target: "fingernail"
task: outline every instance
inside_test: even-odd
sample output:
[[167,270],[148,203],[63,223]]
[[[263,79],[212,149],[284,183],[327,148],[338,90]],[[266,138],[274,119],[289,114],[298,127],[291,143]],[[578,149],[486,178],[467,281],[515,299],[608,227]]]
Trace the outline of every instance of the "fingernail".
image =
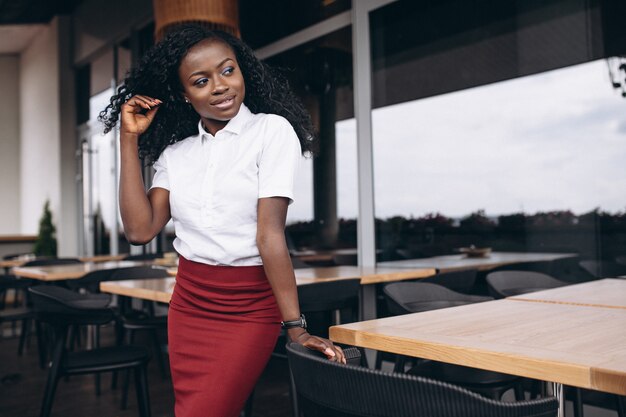
[[324,353],[333,357],[335,356],[335,352],[330,348],[326,348],[324,352]]

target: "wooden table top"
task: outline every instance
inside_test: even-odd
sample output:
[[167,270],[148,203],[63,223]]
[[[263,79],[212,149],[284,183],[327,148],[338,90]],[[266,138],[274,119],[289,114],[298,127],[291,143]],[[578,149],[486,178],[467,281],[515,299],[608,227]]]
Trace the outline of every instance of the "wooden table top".
[[626,395],[626,313],[623,309],[552,303],[524,302],[506,299],[330,327],[330,338],[336,342],[400,354],[485,369],[618,394]]
[[54,281],[70,279],[79,279],[88,273],[92,271],[140,266],[150,265],[150,262],[140,261],[109,261],[107,262],[93,262],[59,265],[24,267],[19,267],[13,268],[12,273],[19,277],[37,279],[43,281]]
[[626,280],[622,279],[601,279],[562,287],[509,297],[510,300],[569,304],[626,309]]
[[[422,278],[434,275],[435,271],[431,269],[405,270],[399,271],[395,269],[389,270],[385,268],[362,268],[350,266],[342,266],[338,267],[325,267],[296,269],[295,271],[297,285],[307,285],[338,280],[353,279],[361,279],[361,284],[371,284],[394,279],[398,280]],[[101,282],[100,287],[101,291],[116,294],[155,301],[169,303],[175,282],[175,277],[153,279]]]
[[544,253],[514,252],[492,252],[489,256],[483,257],[469,257],[463,254],[439,256],[436,257],[390,261],[378,263],[378,267],[403,268],[435,268],[442,272],[448,272],[469,269],[488,270],[499,266],[523,262],[533,262],[550,261],[578,256],[577,254],[571,253]]
[[[388,282],[393,282],[405,280],[418,279],[430,277],[436,274],[436,270],[432,268],[420,268],[404,269],[380,267],[335,266],[337,267],[322,267],[300,268],[294,269],[298,285],[302,285],[308,283],[315,283],[321,281],[328,281],[342,279],[351,279],[360,278],[362,285],[374,284]],[[177,271],[176,267],[166,269],[170,275],[175,276]]]
[[[98,262],[118,261],[123,260],[129,254],[124,254],[112,255],[108,254],[106,255],[98,255],[81,257],[77,258],[83,262],[93,262],[100,263]],[[0,260],[0,267],[5,268],[9,268],[20,267],[26,263],[36,259],[37,258],[30,256],[32,257],[22,257],[14,259],[6,260]]]

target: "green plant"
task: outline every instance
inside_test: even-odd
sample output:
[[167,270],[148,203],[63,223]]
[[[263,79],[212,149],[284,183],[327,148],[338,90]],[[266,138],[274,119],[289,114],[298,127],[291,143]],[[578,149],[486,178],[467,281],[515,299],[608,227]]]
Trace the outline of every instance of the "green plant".
[[37,239],[34,248],[34,252],[36,256],[47,256],[56,257],[57,251],[56,229],[52,221],[52,213],[49,206],[49,200],[47,200],[44,206],[44,211],[39,223],[39,230]]

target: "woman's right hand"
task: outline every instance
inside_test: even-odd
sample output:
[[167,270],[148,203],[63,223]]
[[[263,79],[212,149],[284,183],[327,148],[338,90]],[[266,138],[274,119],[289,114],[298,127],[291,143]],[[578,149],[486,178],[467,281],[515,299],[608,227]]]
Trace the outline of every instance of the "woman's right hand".
[[121,134],[125,133],[138,136],[142,134],[147,130],[154,118],[162,102],[161,100],[152,98],[144,95],[134,95],[123,104],[121,108]]

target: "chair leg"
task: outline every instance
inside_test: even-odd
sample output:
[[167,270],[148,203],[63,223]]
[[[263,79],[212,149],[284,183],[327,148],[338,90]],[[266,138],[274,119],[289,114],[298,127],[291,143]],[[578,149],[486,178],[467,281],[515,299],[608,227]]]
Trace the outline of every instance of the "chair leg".
[[36,333],[38,352],[39,368],[43,370],[46,366],[47,348],[46,344],[44,341],[44,330],[41,325],[41,323],[37,320],[35,320]]
[[297,392],[294,379],[290,368],[289,372],[290,382],[290,396],[292,404],[292,416],[295,417],[300,417],[300,411],[298,403]]
[[626,417],[626,396],[616,395],[617,409],[618,417]]
[[[128,398],[128,394],[130,382],[130,370],[124,370],[124,377],[122,389],[121,408],[123,410],[127,409]],[[134,330],[127,330],[127,344],[132,345],[134,341]]]
[[151,415],[149,395],[146,364],[144,364],[135,368],[135,382],[137,397],[139,412],[141,417],[150,417]]
[[57,340],[55,343],[55,348],[53,356],[52,365],[50,368],[46,385],[40,413],[40,417],[49,417],[51,410],[55,393],[60,375],[62,353],[65,340]]
[[27,335],[28,330],[30,327],[31,322],[30,319],[23,319],[22,322],[21,331],[18,349],[18,356],[22,356]]
[[582,394],[582,390],[579,388],[574,388],[574,394],[573,405],[574,417],[583,417],[583,409]]

